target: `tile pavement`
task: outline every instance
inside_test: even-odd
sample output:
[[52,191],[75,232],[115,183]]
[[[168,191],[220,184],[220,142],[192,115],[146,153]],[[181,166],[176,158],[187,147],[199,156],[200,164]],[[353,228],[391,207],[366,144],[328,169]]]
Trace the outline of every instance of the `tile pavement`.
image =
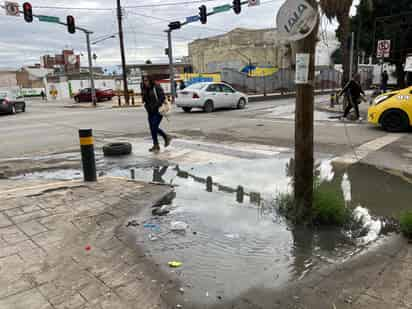
[[[95,184],[85,184],[74,182],[50,184],[17,189],[0,190],[0,309],[57,309],[118,308],[166,308],[160,294],[160,288],[154,286],[149,276],[145,276],[144,257],[124,241],[116,236],[116,227],[123,224],[129,214],[135,213],[142,205],[154,203],[172,189],[165,186],[158,186],[105,177]],[[90,246],[90,251],[86,250],[86,246]]]

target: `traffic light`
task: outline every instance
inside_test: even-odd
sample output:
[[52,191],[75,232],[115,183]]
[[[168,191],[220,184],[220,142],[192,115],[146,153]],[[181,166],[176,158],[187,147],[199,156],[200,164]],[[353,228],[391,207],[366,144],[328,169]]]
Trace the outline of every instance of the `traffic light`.
[[240,14],[241,12],[241,0],[234,0],[233,3],[233,9],[235,13],[236,14]]
[[24,18],[26,22],[31,23],[33,20],[32,6],[29,2],[25,2],[23,5],[23,8]]
[[176,30],[181,28],[181,24],[180,21],[177,21],[169,23],[169,29],[172,30]]
[[169,56],[169,48],[165,48],[165,55]]
[[203,5],[199,7],[199,12],[200,20],[202,24],[206,24],[207,22],[207,7],[204,5]]
[[68,16],[67,17],[67,22],[68,32],[72,34],[74,34],[76,32],[75,21],[74,17],[70,15]]

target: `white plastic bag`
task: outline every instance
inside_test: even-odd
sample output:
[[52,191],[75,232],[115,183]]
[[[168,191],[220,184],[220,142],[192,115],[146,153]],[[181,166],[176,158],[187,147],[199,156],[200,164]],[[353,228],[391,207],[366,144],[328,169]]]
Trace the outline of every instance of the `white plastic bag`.
[[184,222],[178,221],[173,221],[172,223],[171,221],[171,226],[170,226],[172,231],[186,231],[188,227],[188,224]]

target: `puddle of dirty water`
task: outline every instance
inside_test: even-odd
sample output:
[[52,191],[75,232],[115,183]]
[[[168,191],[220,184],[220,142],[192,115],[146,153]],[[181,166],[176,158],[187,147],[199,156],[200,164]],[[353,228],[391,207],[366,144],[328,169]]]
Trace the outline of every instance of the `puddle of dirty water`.
[[[248,159],[240,152],[241,158],[232,157],[228,160],[209,163],[205,160],[198,164],[168,165],[167,160],[158,163],[148,160],[141,163],[138,158],[102,159],[98,169],[109,175],[130,177],[130,168],[134,167],[136,179],[175,185],[175,195],[165,204],[165,216],[152,215],[153,208],[147,207],[137,217],[133,217],[140,225],[128,227],[129,236],[158,264],[167,272],[172,271],[180,280],[187,299],[198,304],[211,304],[222,299],[232,299],[254,287],[273,288],[280,287],[292,280],[298,280],[326,264],[339,263],[368,248],[367,244],[378,239],[382,225],[379,216],[395,216],[409,208],[408,202],[412,199],[412,191],[406,175],[402,178],[366,165],[358,164],[343,169],[324,159],[320,160],[317,174],[324,184],[340,189],[350,207],[356,208],[356,213],[367,231],[356,239],[351,238],[349,233],[336,229],[309,230],[291,227],[277,212],[272,202],[278,193],[289,192],[294,163],[289,154],[283,154],[273,157]],[[24,178],[50,178],[67,179],[80,178],[81,174],[76,170],[37,172]],[[170,225],[181,221],[188,225],[185,232],[173,232]],[[242,202],[238,199],[237,188],[243,186],[245,194]],[[174,269],[168,267],[170,261],[182,262],[182,267]],[[212,177],[213,186],[208,188],[208,176]]]

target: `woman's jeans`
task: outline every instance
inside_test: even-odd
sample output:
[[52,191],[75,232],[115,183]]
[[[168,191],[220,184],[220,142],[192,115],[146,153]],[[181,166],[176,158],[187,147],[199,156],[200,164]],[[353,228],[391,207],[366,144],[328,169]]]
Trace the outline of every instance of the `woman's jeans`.
[[158,139],[158,135],[161,135],[166,141],[167,136],[165,132],[161,129],[160,128],[160,124],[163,118],[163,116],[159,113],[155,113],[153,114],[149,114],[148,117],[149,124],[153,142],[153,145],[158,145],[159,143]]

